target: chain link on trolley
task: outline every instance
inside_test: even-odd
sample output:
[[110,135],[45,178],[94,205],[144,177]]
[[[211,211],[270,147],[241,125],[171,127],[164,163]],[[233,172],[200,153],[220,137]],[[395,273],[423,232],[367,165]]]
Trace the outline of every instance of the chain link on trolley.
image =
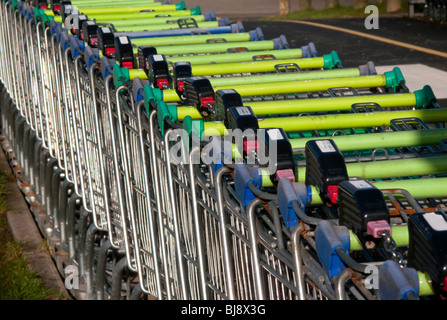
[[401,267],[405,267],[406,265],[403,255],[398,249],[396,243],[387,229],[383,231],[378,234],[384,238],[383,246],[386,252],[390,254],[392,260],[397,262]]

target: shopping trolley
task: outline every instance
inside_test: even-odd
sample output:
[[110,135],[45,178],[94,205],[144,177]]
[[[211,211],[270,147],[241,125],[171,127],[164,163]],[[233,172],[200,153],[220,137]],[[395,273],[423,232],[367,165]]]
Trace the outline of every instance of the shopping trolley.
[[[191,55],[186,58],[191,65],[200,64],[223,63],[235,62],[252,61],[272,59],[278,60],[291,59],[306,57],[318,56],[314,43],[310,43],[306,46],[302,46],[301,48],[293,49],[290,48],[286,50],[265,50],[253,51],[242,49],[234,52],[230,55],[220,54],[209,54],[205,56],[193,56]],[[185,57],[168,57],[167,60],[172,65],[179,63],[184,62]]]
[[[276,195],[273,193],[257,192],[253,200],[245,199],[245,204],[240,203],[237,207],[242,208],[238,210],[242,210],[245,206],[245,211],[247,214],[245,219],[250,219],[249,223],[250,222],[249,226],[251,234],[249,238],[250,238],[252,248],[263,244],[263,238],[259,234],[259,229],[268,224],[267,230],[270,230],[271,234],[275,234],[273,230],[278,230],[277,226],[273,227],[274,223],[276,223],[279,219],[277,216],[275,220],[275,213],[278,209],[277,208],[275,212],[276,205],[273,205],[273,210],[271,204],[267,205],[268,200],[276,199]],[[314,202],[314,198],[318,198],[318,192],[316,196],[313,192],[311,197],[309,194],[309,189],[304,188],[304,189],[296,187],[287,187],[283,188],[284,184],[290,183],[289,179],[281,179],[278,188],[278,199],[279,208],[285,218],[284,211],[287,211],[286,207],[290,207],[293,201],[300,203],[305,199],[309,200],[310,197]],[[270,272],[272,272],[269,265],[269,255],[261,251],[252,253],[253,263],[254,268],[253,273],[255,275],[256,279],[257,288],[258,292],[257,293],[258,297],[266,298],[266,295],[262,293],[267,289],[265,289],[266,283],[270,284],[274,282],[265,281],[265,277],[271,276]],[[239,175],[244,176],[244,172],[243,165],[236,165],[235,169],[233,186],[234,185],[233,193],[236,199],[240,201],[241,197],[241,191],[236,190],[245,184],[239,181]],[[301,213],[297,213],[299,217],[299,220],[304,222],[304,224],[317,225],[322,221],[328,222],[328,218],[333,219],[338,216],[329,215],[329,217],[324,219],[320,218],[311,218],[303,212],[305,211],[295,207],[294,210],[295,212],[299,211]],[[318,278],[316,278],[320,280],[314,283],[317,287],[321,284],[320,290],[323,290],[326,294],[326,298],[334,298],[334,293],[331,289],[331,287],[329,278],[326,278],[326,284],[329,283],[329,288],[325,285],[323,280],[326,276],[324,271]],[[401,200],[397,203],[400,204],[394,211],[406,214],[411,213],[409,208],[403,208]],[[302,233],[306,234],[305,227],[303,231],[303,224],[298,223],[298,224],[293,226],[289,226],[288,229],[292,230],[297,227],[300,230],[298,234]],[[289,194],[292,190],[299,191],[304,194],[304,198],[302,194],[301,194],[295,198],[287,198],[287,194]],[[263,215],[254,209],[261,207],[269,213]],[[270,245],[273,242],[275,249],[279,248],[281,244],[274,242],[271,237],[270,241]],[[324,213],[327,209],[323,208],[323,212],[318,212],[320,217],[327,216],[328,212]],[[316,272],[318,270],[323,270],[315,266],[314,265],[311,269],[310,273]],[[410,199],[407,203],[408,206],[415,205],[416,201]],[[259,220],[258,225],[258,229],[255,229],[256,224],[255,223],[254,216],[257,216]],[[398,194],[401,196],[403,192],[395,191],[398,189],[393,189],[389,192]],[[297,287],[302,289],[300,289],[300,297],[303,298],[304,297],[303,292],[305,292],[300,285]],[[439,208],[436,206],[434,207],[423,208],[426,210],[431,211]],[[337,291],[335,297],[339,297],[342,295],[338,291],[341,287],[336,287]],[[227,173],[232,170],[227,168],[228,169],[220,169],[224,171],[223,172],[227,171]],[[370,294],[365,294],[367,298],[371,298],[373,296],[369,293]],[[392,201],[394,198],[390,196],[391,201],[395,205],[397,201]],[[422,209],[418,206],[416,211],[412,212],[422,211]],[[283,238],[278,236],[279,241],[283,242]],[[279,276],[275,274],[277,277],[273,279],[279,281]],[[293,235],[296,242],[296,238],[297,234]],[[364,293],[364,287],[360,290]],[[272,292],[278,292],[278,290],[272,290]],[[396,188],[400,181],[395,184]],[[300,284],[304,283],[302,278]],[[427,181],[427,186],[431,181]],[[408,198],[408,194],[404,192],[404,193]],[[361,286],[361,282],[356,284]],[[307,265],[305,262],[302,267]],[[303,237],[304,241],[306,240],[306,237]],[[308,226],[306,231],[309,232]],[[257,178],[249,178],[255,180]],[[309,233],[309,237],[313,233]],[[328,256],[331,252],[327,252]],[[233,179],[229,178],[230,182]],[[388,185],[385,182],[384,185]],[[273,239],[277,239],[274,236]],[[267,292],[271,292],[268,289]],[[284,193],[285,199],[283,196]],[[271,219],[269,222],[269,218]],[[330,223],[327,225],[331,225]],[[260,258],[262,255],[262,259]],[[316,262],[317,264],[320,262]],[[308,211],[305,212],[309,213]]]
[[[244,29],[241,23],[230,25],[224,20],[205,22],[199,25],[193,20],[194,24],[188,24],[189,18],[179,19],[177,22],[180,27],[173,28],[166,24],[159,24],[163,21],[158,21],[154,17],[147,20],[154,24],[148,27],[144,20],[136,19],[133,26],[131,20],[113,20],[108,23],[95,22],[94,20],[90,20],[86,15],[76,14],[71,14],[64,22],[65,26],[70,29],[72,34],[77,35],[80,39],[84,40],[84,32],[85,30],[85,41],[93,44],[97,39],[99,44],[104,44],[105,38],[112,33],[115,37],[120,36],[124,36],[144,38],[180,36],[190,36],[202,34],[219,34],[243,32]],[[98,29],[103,31],[103,35],[98,36],[96,32]],[[124,25],[124,22],[130,25]]]
[[[154,29],[165,29],[158,22],[168,20],[154,15],[172,13],[179,29],[199,27],[199,15],[183,28],[179,19],[186,14],[184,3],[172,6],[159,3],[123,5],[120,1],[112,5],[97,1],[75,0],[70,5],[52,2],[50,12],[43,3],[3,2],[1,9],[1,57],[18,63],[16,68],[9,65],[0,74],[12,99],[2,109],[2,125],[13,145],[23,171],[41,191],[37,193],[45,206],[42,228],[48,228],[55,249],[69,252],[58,268],[72,262],[80,266],[86,298],[109,299],[135,298],[141,293],[150,298],[167,299],[410,299],[436,295],[443,290],[442,262],[434,249],[435,270],[420,260],[418,244],[439,248],[434,238],[422,242],[425,221],[442,221],[445,204],[445,114],[428,86],[410,93],[398,68],[379,76],[372,64],[346,69],[335,55],[318,56],[312,45],[292,50],[283,36],[269,41],[259,31],[177,37],[172,30],[141,31],[134,13],[144,9],[154,10],[150,22]],[[236,124],[245,125],[241,116],[251,117],[251,124],[283,137],[284,166],[292,166],[294,170],[271,175],[252,164],[234,161],[247,155],[247,150],[225,139]],[[345,205],[359,192],[351,184],[384,199],[381,215],[390,212],[389,224],[376,227],[375,249],[365,248],[363,229],[352,223]],[[328,187],[319,179],[308,179],[319,168],[309,146],[330,141],[343,151],[338,156],[346,171],[343,179]],[[184,82],[186,90],[183,98],[175,87],[157,88],[150,68],[144,69],[155,55],[166,56],[167,74],[172,75],[178,65],[188,62],[191,72]],[[118,38],[106,52],[102,37],[98,49],[83,15],[97,20],[98,25],[111,23]],[[127,69],[120,61],[122,39],[130,39],[132,45],[128,51],[132,64],[140,69]],[[367,267],[379,267],[379,291],[369,289]],[[297,72],[278,73],[277,65],[291,58]],[[67,30],[62,23],[71,15],[78,28]],[[204,97],[215,104],[210,113],[199,102]],[[248,61],[254,60],[256,66],[269,65],[269,69],[247,69]],[[210,90],[203,93],[194,81],[202,81]],[[312,61],[319,61],[308,71],[299,71]],[[126,11],[126,21],[115,15],[119,11]],[[324,68],[328,58],[334,60],[330,68]],[[416,280],[423,284],[419,291],[415,287]],[[361,210],[363,202],[356,202],[356,209]],[[378,240],[386,240],[383,248]]]
[[[225,286],[221,283],[222,279],[219,270],[224,270],[220,262],[210,261],[205,261],[204,249],[208,253],[207,258],[212,260],[212,257],[219,258],[218,249],[219,238],[217,232],[215,217],[211,215],[207,216],[206,241],[202,235],[203,231],[201,222],[196,211],[194,216],[189,215],[189,210],[193,210],[196,198],[196,189],[206,187],[199,182],[190,179],[190,172],[194,164],[185,165],[174,160],[170,154],[170,140],[179,138],[173,129],[166,131],[165,136],[161,136],[158,126],[158,121],[154,121],[157,115],[155,110],[150,113],[151,125],[151,138],[153,142],[160,149],[151,149],[152,157],[155,166],[151,168],[160,182],[169,181],[169,183],[156,183],[158,197],[157,205],[161,211],[170,217],[171,224],[164,226],[163,236],[168,238],[163,242],[167,245],[166,250],[174,260],[167,265],[179,268],[180,277],[178,298],[202,299],[207,297],[222,298],[226,293]],[[202,202],[203,207],[207,207],[206,202]],[[178,245],[184,241],[185,245]]]
[[[89,80],[94,91],[94,99],[92,105],[94,109],[93,116],[90,121],[94,128],[87,145],[89,155],[97,160],[93,168],[97,171],[94,175],[95,179],[92,186],[95,208],[100,217],[99,224],[92,223],[87,233],[86,245],[87,249],[85,255],[87,292],[93,297],[100,299],[112,296],[119,299],[121,293],[119,283],[123,280],[119,277],[128,272],[126,255],[127,233],[123,226],[125,217],[122,211],[122,203],[120,205],[121,187],[118,183],[119,175],[115,161],[117,156],[116,152],[117,133],[113,123],[114,119],[109,109],[116,101],[114,95],[110,90],[110,63],[106,58],[100,59],[94,54],[90,56],[91,64],[87,62],[89,73]],[[117,278],[111,277],[113,273],[110,268],[115,269]],[[107,261],[112,264],[112,267],[107,266]],[[127,279],[131,279],[132,275]]]
[[[216,68],[203,68],[202,72],[211,77],[209,87],[213,86],[217,88],[222,87],[232,82],[248,84],[259,83],[267,83],[266,85],[277,81],[285,87],[300,79],[338,78],[342,76],[359,75],[359,69],[354,68],[350,69],[324,73],[312,72],[277,74],[271,74],[277,71],[283,66],[288,64],[289,60],[274,60],[268,61],[246,63],[220,64],[218,65],[221,70],[220,74],[216,73]],[[144,79],[149,79],[155,88],[163,89],[163,100],[167,102],[180,102],[186,99],[186,103],[188,103],[187,97],[184,97],[184,90],[185,79],[192,77],[196,70],[185,64],[176,64],[171,71],[168,63],[163,55],[156,54],[142,55],[139,56],[139,63],[144,65],[143,69],[133,69],[133,57],[123,54],[118,57],[120,66],[116,68],[115,72],[127,82],[137,76]],[[316,58],[298,59],[301,67],[309,70],[313,70],[319,68],[331,69],[336,67],[340,64],[336,53],[334,52],[330,55],[326,55],[321,58]],[[240,75],[241,67],[245,65],[250,67],[245,68],[247,72]],[[197,95],[202,93],[193,92],[192,96]],[[199,80],[192,83],[199,83]],[[254,76],[258,74],[263,76]],[[254,77],[247,77],[250,75]]]
[[[63,224],[67,224],[69,257],[73,261],[77,261],[85,274],[88,295],[93,295],[93,273],[92,264],[94,263],[92,259],[93,249],[91,241],[98,240],[103,243],[102,238],[94,235],[103,234],[99,231],[109,231],[111,236],[110,241],[112,248],[123,247],[115,241],[116,237],[120,238],[122,233],[120,224],[116,224],[118,231],[109,225],[109,214],[120,205],[115,202],[108,203],[113,196],[116,189],[113,184],[115,178],[110,163],[106,171],[102,166],[98,168],[97,164],[106,163],[113,156],[113,152],[108,150],[102,150],[101,141],[110,141],[110,126],[103,120],[100,126],[98,119],[98,113],[108,120],[107,108],[108,97],[104,84],[97,80],[100,67],[91,48],[83,49],[75,38],[70,36],[57,22],[51,20],[51,26],[55,36],[55,44],[56,50],[53,58],[60,73],[55,81],[59,88],[65,88],[61,93],[66,107],[64,114],[59,114],[61,122],[60,126],[66,129],[65,141],[67,141],[65,155],[74,170],[74,177],[77,183],[72,186],[75,192],[74,198],[83,204],[83,211],[77,214],[81,217],[70,216],[61,218]],[[112,185],[108,187],[113,191],[106,190],[105,181],[111,177]],[[103,294],[101,284],[95,287]],[[84,230],[79,235],[75,235],[75,230]],[[80,228],[75,227],[77,222],[81,224]],[[67,194],[63,189],[60,194]],[[89,110],[94,110],[93,115]]]
[[[15,48],[11,54],[16,55],[17,66],[11,69],[12,79],[16,79],[12,85],[15,91],[13,95],[17,97],[17,103],[20,113],[23,118],[11,118],[10,127],[14,132],[11,136],[12,139],[20,139],[21,150],[16,150],[16,154],[21,164],[20,171],[22,182],[20,185],[27,196],[32,205],[33,210],[40,211],[35,207],[36,201],[36,193],[31,192],[29,186],[28,179],[40,186],[42,183],[39,178],[39,172],[41,161],[34,157],[40,148],[47,148],[50,142],[48,134],[48,126],[50,121],[46,119],[48,115],[48,110],[40,105],[42,91],[38,87],[41,82],[43,75],[40,66],[36,61],[40,57],[37,50],[40,38],[37,38],[37,45],[32,35],[34,29],[33,20],[28,18],[29,9],[26,5],[12,4],[11,11],[9,15],[11,22],[17,29],[14,34],[10,39],[11,48]],[[18,91],[21,87],[24,91]]]
[[[173,181],[181,187],[168,186],[168,187],[159,186],[155,181],[156,188],[166,188],[160,198],[167,197],[171,200],[170,206],[174,212],[182,212],[181,218],[193,219],[184,212],[185,207],[192,206],[192,210],[197,212],[193,220],[187,220],[191,223],[187,225],[195,225],[196,229],[192,228],[184,231],[186,237],[194,244],[197,242],[204,241],[200,236],[198,224],[199,225],[201,217],[198,216],[198,211],[196,203],[196,199],[203,199],[197,198],[196,194],[205,193],[205,187],[209,187],[209,184],[202,175],[199,180],[195,180],[191,170],[192,164],[189,164],[190,168],[183,166],[181,161],[172,159],[170,156],[169,148],[166,147],[172,138],[168,137],[172,134],[175,141],[175,130],[166,129],[166,131],[155,128],[156,135],[160,135],[159,139],[161,143],[155,143],[155,145],[162,145],[163,140],[165,145],[164,149],[167,159],[162,162],[162,171],[158,171],[158,164],[151,170],[161,172],[166,169],[167,181]],[[200,213],[211,211],[206,216],[206,221],[209,221],[209,227],[205,229],[213,231],[207,232],[206,243],[206,252],[209,260],[205,261],[204,252],[199,252],[198,256],[200,268],[207,268],[207,265],[212,266],[218,270],[224,270],[223,263],[214,252],[218,246],[217,243],[220,243],[220,236],[216,237],[213,233],[218,229],[219,224],[214,215],[212,210],[208,206],[215,205],[213,197],[208,199],[204,199],[200,206]],[[212,294],[217,295],[216,286],[214,283],[219,277],[208,279],[204,274],[204,270],[197,271],[191,268],[192,277],[201,277],[202,287],[197,289],[203,295]],[[160,105],[151,112],[152,120],[155,116],[160,117],[159,110],[154,110],[160,108]],[[152,99],[151,90],[145,90],[148,96],[146,100]],[[225,285],[219,282],[219,289],[224,292]],[[161,118],[161,121],[158,121],[158,125],[163,127],[164,118]],[[153,163],[157,163],[157,157],[163,158],[161,153],[158,157],[156,154]],[[201,192],[194,191],[197,187],[204,188]],[[157,201],[158,205],[164,204],[165,200]],[[194,158],[194,155],[188,155],[188,157]],[[195,183],[198,181],[205,181],[202,183]],[[165,193],[169,191],[169,197]],[[169,202],[165,205],[169,208]],[[198,239],[194,240],[193,235]],[[152,139],[152,141],[157,141],[157,139]],[[174,229],[179,228],[174,225]],[[218,259],[219,261],[215,261],[212,259]],[[161,117],[165,116],[162,112]],[[182,226],[186,225],[183,222]],[[211,271],[206,272],[211,274]],[[220,275],[220,272],[215,275]],[[148,108],[151,109],[149,104]],[[203,167],[201,170],[205,170]],[[188,259],[194,259],[190,257]],[[182,184],[189,183],[186,185]],[[163,179],[158,180],[163,181]]]
[[[246,203],[247,206],[248,201],[244,202]],[[395,114],[398,115],[398,113]],[[232,150],[231,147],[230,150]],[[236,181],[235,184],[237,184]],[[225,202],[228,203],[228,201]],[[265,126],[268,127],[270,126]],[[254,252],[253,254],[255,254]],[[259,203],[258,202],[258,204],[259,204]],[[259,282],[258,281],[258,283],[259,283]]]

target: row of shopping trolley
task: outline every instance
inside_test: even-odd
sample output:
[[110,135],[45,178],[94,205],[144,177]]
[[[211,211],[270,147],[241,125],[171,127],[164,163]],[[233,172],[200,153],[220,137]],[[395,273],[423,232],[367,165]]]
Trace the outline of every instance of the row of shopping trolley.
[[149,299],[376,300],[444,299],[447,289],[446,252],[447,222],[445,201],[447,196],[446,109],[441,108],[429,85],[411,92],[399,67],[379,74],[371,61],[354,68],[344,68],[336,50],[321,55],[313,42],[292,49],[284,35],[267,40],[260,28],[245,30],[243,23],[216,17],[214,12],[203,13],[199,7],[188,10],[185,4],[146,0],[124,1],[81,0],[21,1],[1,1],[1,120],[4,148],[38,225],[50,245],[57,268],[63,277],[74,268],[78,271],[80,283],[65,283],[76,299]]

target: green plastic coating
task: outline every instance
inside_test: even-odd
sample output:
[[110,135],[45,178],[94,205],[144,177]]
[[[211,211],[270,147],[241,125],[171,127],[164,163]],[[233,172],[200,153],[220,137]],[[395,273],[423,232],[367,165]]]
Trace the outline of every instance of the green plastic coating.
[[50,16],[54,16],[55,14],[52,10],[46,9],[40,9],[36,7],[34,9],[34,14],[35,18],[40,18],[40,16],[44,16],[45,15]]
[[[10,4],[12,10],[15,11],[17,9],[18,5],[18,0],[12,0],[12,2]],[[5,0],[4,2],[6,2]]]
[[[179,27],[177,20],[181,19],[193,19],[197,22],[205,22],[205,16],[201,15],[196,16],[184,15],[186,16],[170,17],[157,17],[122,19],[119,18],[115,19],[105,19],[101,17],[95,19],[96,23],[103,22],[113,24],[116,30],[121,29],[126,27],[137,26],[145,25],[149,27],[154,28],[157,26]],[[211,21],[214,25],[218,26],[218,21]]]
[[362,245],[360,241],[353,231],[351,230],[349,230],[350,238],[350,246],[349,250],[352,251],[360,251],[363,249]]
[[55,16],[54,19],[56,22],[61,22],[62,24],[62,17],[60,16]]
[[[330,137],[330,139],[334,141],[338,148],[343,151],[352,151],[365,149],[388,148],[416,146],[421,146],[433,144],[438,144],[443,139],[447,139],[447,129],[433,129],[431,130],[424,130],[402,131],[376,133],[353,135],[339,135]],[[289,139],[293,149],[304,149],[308,140],[315,140],[328,139],[326,138],[316,138]]]
[[250,41],[250,34],[246,32],[239,33],[233,33],[210,35],[202,35],[180,36],[165,37],[143,38],[136,38],[131,41],[133,45],[137,47],[142,46],[151,45],[157,47],[157,53],[158,51],[158,46],[178,45],[193,44],[204,44],[215,41],[237,42],[246,41]]
[[[54,12],[50,10],[44,10],[36,8],[34,8],[34,14],[35,24],[37,25],[40,20],[42,23],[41,28],[42,26],[42,30],[44,30],[49,26],[51,22],[54,18]],[[50,13],[52,14],[47,14],[47,12]]]
[[422,88],[424,89],[414,91],[418,107],[425,107],[430,105],[435,102],[437,102],[437,98],[436,98],[432,89],[430,86],[427,85]]
[[219,122],[210,122],[196,121],[198,122],[202,122],[204,125],[204,129],[202,133],[203,135],[208,136],[228,135],[228,131],[224,124]]
[[[233,50],[247,50],[254,51],[267,50],[271,50],[275,49],[273,40],[266,40],[262,41],[242,41],[226,43],[226,42],[205,43],[197,44],[190,44],[186,45],[182,44],[178,45],[171,45],[157,46],[157,53],[169,56],[177,55],[200,54],[223,53]],[[137,54],[138,52],[138,48],[136,45],[134,48],[134,53]],[[148,45],[147,43],[142,45]],[[187,57],[183,58],[187,60]],[[134,43],[134,40],[131,41]]]
[[[350,87],[355,89],[362,88],[380,87],[385,85],[385,77],[382,75],[376,75],[374,76],[364,76],[344,78],[322,79],[295,81],[276,83],[249,84],[241,86],[230,85],[213,88],[215,91],[223,89],[235,89],[242,97],[263,96],[267,96],[281,94],[291,94],[309,92],[326,91],[331,88],[338,87]],[[308,65],[309,68],[317,68],[317,61],[316,59],[314,65]],[[221,70],[222,74],[228,70]]]
[[331,63],[327,62],[327,57],[331,57],[334,55],[330,54],[322,57],[291,59],[280,60],[258,61],[245,62],[220,64],[200,65],[193,66],[192,71],[195,76],[214,75],[218,75],[226,73],[251,73],[271,71],[271,72],[275,71],[283,65],[295,65],[302,69],[333,69],[337,64],[332,58],[330,59]]
[[[447,173],[447,156],[440,156],[436,157],[431,157],[415,158],[391,160],[350,163],[346,164],[349,177],[360,177],[364,179],[383,179],[399,177],[414,176],[433,175]],[[297,178],[299,182],[305,182],[306,167],[302,167],[298,169],[298,176]]]
[[[310,195],[309,193],[311,205],[321,205],[324,203],[323,202],[320,196],[318,188],[314,186],[309,186],[310,188]],[[261,170],[261,183],[262,187],[266,188],[273,187],[274,185],[271,179],[270,173],[266,170]],[[233,148],[233,157],[234,159],[237,155],[237,149],[234,145]]]
[[[409,235],[408,228],[405,224],[405,226],[391,226],[391,235],[396,244],[397,247],[403,247],[408,246],[409,242]],[[349,229],[350,237],[350,251],[358,251],[363,250],[363,248],[360,241],[356,235],[350,230]]]
[[397,246],[402,247],[408,246],[409,242],[409,235],[408,228],[405,224],[405,226],[391,226],[391,234],[394,241],[395,241]]
[[282,65],[293,64],[297,65],[302,69],[316,69],[323,68],[324,60],[322,57],[317,57],[313,58],[290,59],[284,60],[257,61],[233,63],[200,65],[192,65],[192,72],[194,76],[217,75],[223,74],[248,73],[275,72],[278,65]]
[[[284,82],[304,80],[326,79],[330,79],[344,77],[352,77],[359,76],[359,68],[347,68],[345,69],[319,70],[304,71],[302,72],[280,73],[272,73],[256,75],[252,75],[248,77],[241,76],[216,78],[211,78],[210,81],[214,87],[231,86],[239,86],[249,84],[255,84],[279,82]],[[270,112],[260,114],[289,113],[291,112],[283,112],[283,107],[282,102],[294,101],[292,100],[282,100],[281,102],[275,101],[268,101],[273,103],[271,103],[270,107],[264,108],[264,111],[270,110]],[[262,111],[262,106],[258,108]],[[253,105],[257,105],[256,101]],[[253,106],[251,102],[249,106]],[[309,107],[309,102],[307,104]]]
[[436,294],[431,284],[433,282],[428,274],[429,273],[418,271],[419,285],[419,296],[428,296]]
[[335,51],[330,52],[332,53],[323,56],[324,62],[324,68],[327,69],[331,69],[337,67],[341,67],[341,61],[338,55]]
[[[71,1],[71,5],[82,6],[108,6],[113,5],[117,6],[119,5],[126,6],[139,4],[138,5],[164,6],[169,7],[174,7],[178,10],[186,10],[186,5],[184,1],[180,1],[180,2],[174,5],[167,5],[157,1],[151,0],[135,0],[131,2],[127,0],[123,0],[105,1],[96,0],[92,1],[86,0],[80,0],[76,1]],[[195,10],[201,10],[198,6]]]
[[[435,109],[433,110],[420,110],[367,113],[343,114],[315,116],[293,117],[269,118],[259,119],[259,128],[281,128],[288,132],[322,130],[331,130],[351,128],[374,127],[385,125],[390,125],[390,121],[394,119],[411,118],[418,118],[426,123],[447,122],[447,110],[441,109]],[[226,135],[229,133],[222,122],[205,122],[203,135],[207,136],[211,136],[219,134]],[[168,92],[174,90],[164,90],[164,93]]]
[[400,69],[401,68],[395,67],[392,71],[388,72],[385,72],[387,87],[396,87],[402,84],[405,84],[405,80]]
[[147,76],[143,70],[138,69],[134,69],[122,68],[117,64],[116,64],[113,69],[113,79],[115,87],[118,87],[124,84],[130,80],[134,80],[136,78],[145,79],[148,77]]
[[[163,24],[142,24],[129,25],[123,26],[114,24],[114,28],[119,32],[135,32],[152,31],[156,31],[176,29],[181,29],[177,23]],[[219,27],[217,21],[209,21],[207,22],[198,22],[197,25],[198,28],[210,28]]]
[[160,2],[149,1],[139,0],[132,1],[132,2],[120,0],[114,0],[112,1],[90,1],[92,2],[86,1],[71,1],[71,5],[77,8],[108,7],[106,6],[113,7],[126,7],[139,5],[140,6],[144,6],[148,5],[153,6],[159,6],[163,4]]
[[261,183],[262,187],[266,188],[267,187],[272,187],[274,186],[272,181],[271,180],[270,176],[267,172],[267,175],[265,172],[261,172]]
[[158,11],[154,12],[148,11],[133,12],[127,13],[98,13],[89,15],[89,18],[93,18],[98,21],[102,21],[105,22],[113,20],[136,19],[160,18],[169,19],[174,19],[177,17],[186,16],[190,16],[201,15],[200,8],[198,7],[195,9],[186,10],[168,11]]
[[106,7],[100,8],[96,7],[86,8],[78,8],[78,10],[84,14],[89,16],[90,15],[101,13],[118,13],[122,12],[125,13],[138,12],[147,10],[160,11],[168,11],[172,10],[172,11],[176,10],[175,7],[168,7],[172,5],[164,5],[162,6],[158,5],[154,5],[152,6],[140,6],[118,7]]
[[271,128],[273,127],[282,128],[287,132],[299,131],[341,129],[352,128],[375,127],[384,125],[389,126],[393,119],[418,118],[426,123],[434,123],[447,121],[447,109],[430,109],[428,110],[416,110],[394,111],[389,111],[366,113],[336,114],[331,114],[315,116],[293,117],[269,118],[259,119],[259,124],[260,128]]
[[[253,109],[255,114],[259,116],[273,114],[294,114],[301,113],[324,112],[330,112],[342,110],[351,110],[354,104],[363,104],[372,103],[380,105],[383,108],[409,107],[417,105],[414,93],[406,93],[402,94],[385,94],[365,95],[323,98],[315,99],[294,99],[278,101],[269,101],[251,102],[247,104]],[[358,70],[346,69],[337,69],[320,71],[328,76],[320,78],[332,78],[332,75],[336,75],[343,70],[347,72],[351,70],[353,75]],[[312,75],[317,75],[321,72],[314,71],[307,73],[302,73],[308,75],[310,80]]]
[[133,80],[138,77],[138,78],[143,79],[145,79],[147,76],[144,70],[138,69],[128,69],[129,75],[129,80]]
[[[385,181],[372,181],[371,183],[380,190],[384,190],[386,189],[391,190],[402,189],[407,191],[416,199],[439,198],[443,198],[447,197],[447,178],[443,177],[437,178],[411,179],[383,180]],[[241,158],[238,146],[234,144],[232,145],[233,152],[233,159]],[[428,135],[429,135],[431,131],[436,131],[440,130],[444,131],[444,134],[447,134],[446,129],[435,129],[433,130],[426,130]],[[367,144],[365,144],[357,149],[360,150],[371,147]],[[406,144],[397,143],[393,146],[401,146]],[[343,146],[337,145],[340,150],[344,151]],[[291,139],[292,144],[298,139]],[[409,132],[398,132],[401,133],[411,133]],[[354,138],[361,137],[356,135]],[[399,197],[396,193],[395,198]]]
[[180,102],[181,100],[175,90],[166,89],[168,90],[162,90],[162,97],[163,101],[167,103]]
[[[414,93],[406,93],[404,94],[391,94],[369,95],[308,99],[283,100],[279,101],[253,101],[248,104],[257,116],[306,113],[315,112],[326,112],[347,110],[351,110],[352,105],[360,103],[377,103],[383,108],[410,107],[416,104]],[[273,74],[247,77],[230,77],[227,79],[234,80],[236,85],[244,80],[259,79],[254,82],[261,83],[268,80],[280,79],[286,81],[290,78],[305,76],[310,79],[319,77],[326,78],[337,77],[340,72],[347,72],[358,73],[358,69],[340,69],[306,72],[277,75]],[[202,117],[198,111],[191,107],[178,107],[179,113],[179,120],[182,120],[185,116],[189,115],[194,119],[201,119]],[[317,139],[319,138],[302,138],[304,139],[291,140],[294,148],[302,148],[308,140]],[[227,78],[217,78],[211,80],[213,84],[225,82]],[[337,136],[333,139],[350,139],[350,138],[342,136]]]
[[160,90],[149,85],[145,85],[144,88],[143,92],[144,102],[149,114],[149,102],[160,103],[161,100],[162,102],[162,90]]
[[320,193],[317,187],[315,186],[309,186],[311,191],[310,194],[310,202],[314,205],[318,206],[323,204],[323,200],[321,198]]
[[[151,10],[153,6],[154,7],[158,7],[162,5],[162,3],[160,2],[153,2],[145,3],[145,4],[141,2],[133,2],[124,3],[120,1],[116,2],[116,3],[113,1],[106,3],[105,2],[101,3],[86,3],[72,4],[74,8],[75,8],[80,11],[83,11],[83,9],[107,8],[126,8],[135,7],[144,8],[148,8],[144,10]],[[176,7],[171,5],[167,11],[171,10]]]
[[224,54],[213,54],[197,56],[179,57],[168,57],[168,62],[176,63],[177,62],[182,62],[186,60],[192,64],[190,65],[204,65],[214,63],[227,63],[242,62],[259,60],[264,59],[275,59],[280,60],[302,58],[302,49],[288,49],[286,50],[273,50],[253,51],[239,52]]
[[[152,7],[164,7],[165,11],[186,10],[186,5],[184,1],[181,1],[178,3],[170,5],[171,4],[163,4],[162,2],[158,2],[151,0],[137,0],[130,2],[126,0],[102,1],[97,0],[91,1],[86,0],[84,1],[70,1],[71,5],[75,6],[79,8],[88,7],[106,7],[119,6],[123,7],[138,6],[146,8],[148,5],[150,9],[143,9],[146,10],[152,10],[151,6]],[[201,9],[197,8],[196,7],[196,11]]]
[[[409,192],[413,198],[417,199],[438,198],[443,198],[447,197],[447,178],[441,177],[437,178],[411,179],[394,180],[376,181],[372,182],[374,186],[382,190],[389,189],[403,189]],[[397,194],[395,197],[398,198]]]
[[183,120],[186,116],[190,116],[193,120],[202,119],[202,116],[198,110],[194,107],[180,107],[176,106],[175,110],[176,114],[176,118],[180,121],[184,121]]
[[115,65],[113,69],[113,78],[114,86],[117,88],[121,86],[130,80],[129,69],[119,67],[119,65]]

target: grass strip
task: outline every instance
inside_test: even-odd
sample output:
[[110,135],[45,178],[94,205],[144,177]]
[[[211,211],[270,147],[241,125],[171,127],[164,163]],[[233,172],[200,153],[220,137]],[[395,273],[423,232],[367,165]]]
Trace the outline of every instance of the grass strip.
[[29,270],[27,263],[22,254],[22,247],[20,243],[14,240],[8,225],[7,218],[8,207],[5,200],[8,194],[7,185],[7,179],[15,179],[12,175],[9,178],[8,174],[0,171],[0,300],[50,300],[54,299],[54,295],[43,285],[41,280],[37,274]]

